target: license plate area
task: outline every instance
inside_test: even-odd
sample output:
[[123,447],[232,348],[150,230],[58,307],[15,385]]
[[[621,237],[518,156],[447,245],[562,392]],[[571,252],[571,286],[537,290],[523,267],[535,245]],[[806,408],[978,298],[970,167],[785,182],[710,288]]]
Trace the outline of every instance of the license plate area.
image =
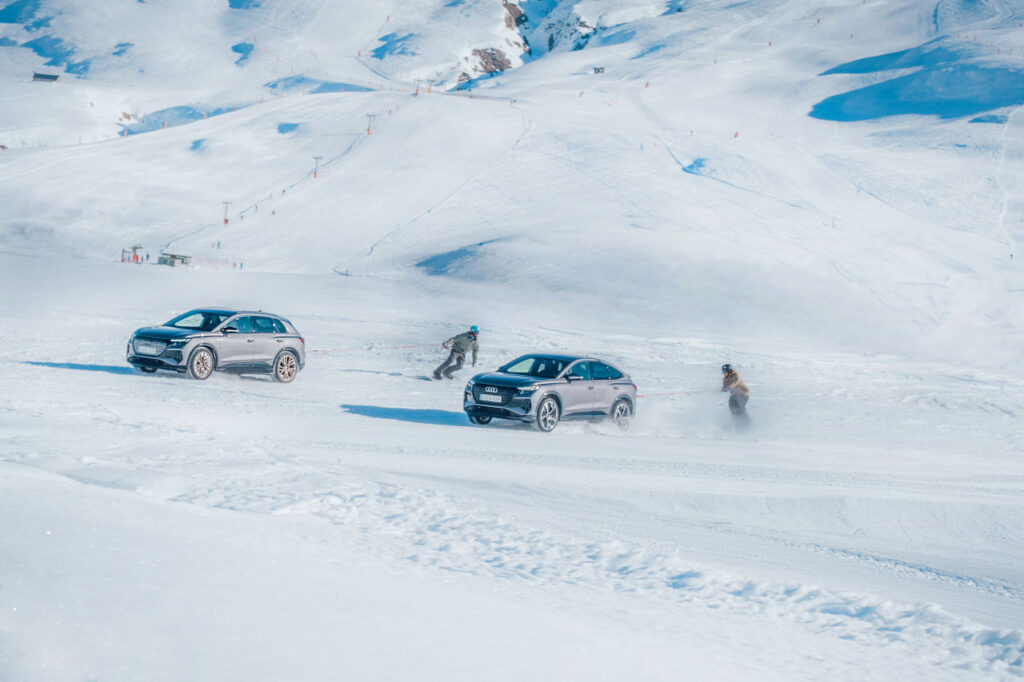
[[161,355],[164,351],[167,345],[144,341],[136,341],[134,345],[135,352],[140,355],[155,356]]
[[481,393],[479,396],[479,401],[483,402],[498,403],[502,403],[502,398],[500,394]]

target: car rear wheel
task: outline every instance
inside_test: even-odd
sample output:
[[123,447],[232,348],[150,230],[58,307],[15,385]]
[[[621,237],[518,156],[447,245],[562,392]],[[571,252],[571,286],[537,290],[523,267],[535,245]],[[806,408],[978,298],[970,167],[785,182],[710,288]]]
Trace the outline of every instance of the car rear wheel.
[[487,416],[478,416],[470,415],[469,419],[471,423],[482,425],[486,425],[490,423],[493,417]]
[[541,432],[549,432],[553,430],[557,424],[560,417],[560,407],[557,401],[551,397],[547,397],[541,401],[538,407],[535,425]]
[[274,379],[283,383],[289,383],[294,379],[298,371],[298,363],[294,354],[289,351],[284,351],[278,356],[274,366]]
[[632,413],[632,409],[629,403],[626,399],[619,399],[613,406],[610,415],[611,420],[620,430],[625,431],[629,429]]
[[188,367],[188,373],[191,378],[199,380],[206,380],[212,373],[215,366],[215,362],[213,354],[208,348],[196,348],[190,357]]
[[141,366],[137,368],[141,371],[141,372],[149,374],[155,373],[158,369],[154,367],[145,367]]

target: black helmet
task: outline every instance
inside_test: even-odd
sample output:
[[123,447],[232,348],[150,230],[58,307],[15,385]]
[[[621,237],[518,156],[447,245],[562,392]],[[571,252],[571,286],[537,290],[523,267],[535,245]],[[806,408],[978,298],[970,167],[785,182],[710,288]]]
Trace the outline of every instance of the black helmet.
[[723,373],[727,373],[733,371],[731,364],[727,363],[723,364],[721,369]]

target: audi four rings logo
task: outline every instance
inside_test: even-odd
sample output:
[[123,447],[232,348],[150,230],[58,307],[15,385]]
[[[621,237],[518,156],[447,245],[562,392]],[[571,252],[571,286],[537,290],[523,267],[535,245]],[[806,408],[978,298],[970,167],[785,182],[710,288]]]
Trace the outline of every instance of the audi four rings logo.
[[485,387],[485,392],[490,393],[499,393],[498,388],[494,387]]

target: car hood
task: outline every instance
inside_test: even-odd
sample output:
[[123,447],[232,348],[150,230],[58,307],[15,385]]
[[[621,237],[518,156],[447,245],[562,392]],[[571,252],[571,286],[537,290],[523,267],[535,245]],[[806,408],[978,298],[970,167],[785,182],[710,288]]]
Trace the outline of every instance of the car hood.
[[541,382],[548,382],[553,380],[535,377],[511,374],[499,372],[494,372],[476,375],[473,379],[473,383],[480,383],[498,386],[515,387],[521,387],[535,384]]
[[194,330],[189,330],[166,326],[151,327],[141,328],[135,331],[134,335],[153,339],[164,340],[172,340],[187,337],[198,332]]

